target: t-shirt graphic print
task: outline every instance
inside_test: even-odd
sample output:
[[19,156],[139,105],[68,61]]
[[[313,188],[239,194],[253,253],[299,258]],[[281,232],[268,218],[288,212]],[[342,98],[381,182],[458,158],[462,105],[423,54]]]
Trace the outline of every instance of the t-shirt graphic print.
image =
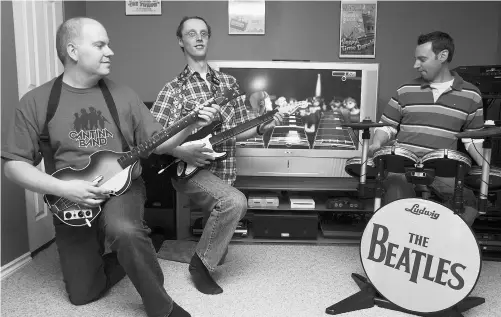
[[103,114],[101,110],[97,110],[92,105],[87,108],[81,108],[79,112],[75,112],[74,115],[73,129],[69,133],[70,139],[76,141],[79,147],[101,147],[108,144],[108,139],[114,137],[114,134],[105,125],[111,125],[111,123]]

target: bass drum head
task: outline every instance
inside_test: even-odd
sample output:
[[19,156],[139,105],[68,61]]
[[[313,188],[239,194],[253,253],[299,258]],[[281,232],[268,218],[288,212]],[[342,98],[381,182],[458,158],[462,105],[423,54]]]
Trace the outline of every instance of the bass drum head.
[[362,235],[360,251],[362,265],[367,276],[378,292],[388,300],[400,307],[414,312],[425,313],[437,312],[450,308],[468,296],[476,284],[481,271],[481,254],[475,236],[466,223],[449,209],[435,202],[417,198],[396,200],[380,208],[369,221]]

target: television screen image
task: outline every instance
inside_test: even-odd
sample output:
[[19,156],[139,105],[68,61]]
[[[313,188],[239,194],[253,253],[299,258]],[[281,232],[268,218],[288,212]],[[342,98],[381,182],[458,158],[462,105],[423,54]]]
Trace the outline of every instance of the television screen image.
[[245,68],[220,68],[224,72],[232,75],[238,80],[241,87],[248,94],[250,109],[256,116],[261,113],[266,104],[271,105],[270,110],[285,104],[289,104],[302,101],[306,104],[296,112],[286,117],[283,125],[266,134],[260,142],[255,139],[236,143],[240,147],[288,148],[301,149],[357,149],[359,145],[357,141],[358,134],[347,128],[342,128],[341,123],[360,122],[361,79],[362,75],[362,70],[296,69],[284,68],[280,69],[266,68],[251,69]]
[[[360,132],[341,126],[345,123],[359,122],[365,118],[375,119],[377,103],[377,82],[378,64],[298,62],[278,61],[209,61],[212,67],[235,77],[245,94],[245,103],[250,117],[254,118],[277,108],[296,110],[285,114],[283,123],[261,136],[237,142],[238,171],[239,175],[313,176],[346,177],[343,170],[333,164],[342,165],[347,159],[361,154],[361,139]],[[266,166],[257,167],[265,163],[275,169],[268,171]],[[309,169],[303,166],[316,164]],[[285,169],[280,167],[287,164]]]

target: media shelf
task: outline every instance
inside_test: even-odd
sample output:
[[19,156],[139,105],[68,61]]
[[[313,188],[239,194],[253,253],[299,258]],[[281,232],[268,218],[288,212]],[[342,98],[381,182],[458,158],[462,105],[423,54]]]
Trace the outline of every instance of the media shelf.
[[[315,178],[293,177],[257,177],[239,176],[234,185],[246,195],[267,192],[275,193],[279,198],[279,207],[249,207],[244,220],[249,222],[247,235],[243,237],[234,235],[231,243],[244,243],[248,244],[257,243],[283,244],[334,245],[358,245],[364,226],[363,222],[352,224],[340,220],[351,217],[365,217],[365,220],[369,219],[373,213],[374,198],[362,200],[364,209],[331,209],[326,207],[326,200],[331,197],[349,197],[357,200],[358,180],[353,178]],[[296,215],[303,215],[306,220],[308,215],[317,215],[318,224],[315,228],[315,236],[307,239],[295,238],[269,238],[255,237],[253,226],[256,214],[275,215],[283,217],[276,221],[276,227],[281,226]],[[498,232],[501,237],[501,211],[498,194],[497,203],[492,206],[487,214],[479,215],[472,229],[476,233],[478,242],[483,255],[483,260],[501,261],[501,238],[492,238],[492,234]],[[198,240],[199,236],[192,235],[191,226],[197,218],[202,216],[201,211],[191,210],[187,199],[178,196],[177,203],[177,225],[178,239]],[[292,208],[288,199],[289,195],[309,196],[315,200],[315,209],[304,208],[300,209]],[[489,237],[481,235],[488,232],[492,233]],[[374,187],[374,183],[369,183],[367,187]],[[301,218],[296,221],[301,224]]]
[[[337,216],[330,216],[343,214],[356,219],[368,219],[373,211],[373,199],[367,199],[363,201],[363,208],[328,208],[326,204],[329,198],[358,200],[358,180],[351,178],[324,178],[302,177],[269,177],[239,176],[234,185],[247,196],[267,193],[279,198],[279,205],[275,207],[266,206],[260,207],[249,207],[243,220],[248,224],[248,233],[244,238],[236,234],[231,241],[235,243],[317,244],[359,244],[362,230],[360,224],[352,225],[345,222],[336,222]],[[179,239],[198,239],[191,230],[197,219],[203,216],[201,210],[194,209],[187,212],[178,212],[178,215],[185,218],[183,227],[177,232],[184,233]],[[289,199],[293,196],[312,198],[315,202],[315,208],[292,208]],[[190,209],[189,202],[179,197],[177,204],[179,208]]]
[[238,176],[233,186],[241,190],[270,190],[293,191],[331,191],[356,192],[359,184],[358,180],[351,178],[333,178],[311,177],[283,177],[249,176]]
[[482,259],[488,261],[501,261],[501,208],[493,206],[489,208],[487,213],[479,215],[472,227],[474,233],[477,239],[482,255]]
[[326,207],[326,203],[322,202],[318,202],[319,199],[315,199],[315,208],[291,208],[290,203],[284,199],[280,199],[279,206],[277,207],[248,207],[248,211],[262,211],[275,212],[288,211],[295,212],[293,211],[310,212],[320,212],[347,213],[354,213],[352,214],[361,213],[373,213],[373,201],[364,200],[364,209],[348,209],[350,208],[342,209],[335,209]]

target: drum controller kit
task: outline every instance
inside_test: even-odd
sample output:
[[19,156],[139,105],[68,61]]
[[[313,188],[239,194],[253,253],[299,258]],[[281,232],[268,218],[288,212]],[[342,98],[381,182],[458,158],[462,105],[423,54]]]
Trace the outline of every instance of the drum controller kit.
[[[361,122],[342,125],[357,130],[362,130],[362,157],[348,160],[345,169],[347,173],[359,179],[359,195],[364,198],[367,188],[367,180],[375,181],[374,213],[364,229],[360,244],[360,254],[362,266],[368,278],[352,272],[352,277],[359,287],[360,291],[327,308],[325,313],[335,315],[377,306],[420,316],[463,316],[461,313],[485,302],[485,298],[469,296],[478,281],[482,264],[480,248],[472,230],[460,216],[464,212],[463,185],[479,194],[478,209],[481,214],[487,213],[489,185],[500,191],[500,170],[490,166],[493,138],[501,138],[501,127],[487,126],[479,130],[457,133],[456,138],[483,139],[483,163],[481,167],[473,167],[470,157],[458,151],[445,149],[433,150],[420,157],[411,151],[398,145],[384,146],[375,151],[372,158],[368,158],[370,129],[387,125],[366,119]],[[380,206],[384,194],[382,183],[388,173],[404,173],[408,181],[414,184],[421,197],[401,199]],[[455,177],[452,210],[430,199],[430,191],[426,189],[436,177]]]

